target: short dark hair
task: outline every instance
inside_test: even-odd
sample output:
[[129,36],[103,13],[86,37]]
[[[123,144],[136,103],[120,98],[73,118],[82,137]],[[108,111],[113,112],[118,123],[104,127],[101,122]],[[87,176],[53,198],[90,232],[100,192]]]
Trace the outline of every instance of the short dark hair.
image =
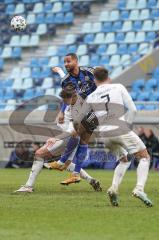
[[94,76],[96,80],[101,82],[105,81],[108,77],[108,70],[103,67],[96,67],[94,71]]
[[72,84],[68,84],[70,85],[65,86],[62,90],[59,95],[60,95],[61,98],[70,98],[74,95],[76,94],[76,89],[74,85]]
[[76,54],[74,53],[69,53],[65,55],[65,57],[68,56],[70,56],[78,61],[78,58]]

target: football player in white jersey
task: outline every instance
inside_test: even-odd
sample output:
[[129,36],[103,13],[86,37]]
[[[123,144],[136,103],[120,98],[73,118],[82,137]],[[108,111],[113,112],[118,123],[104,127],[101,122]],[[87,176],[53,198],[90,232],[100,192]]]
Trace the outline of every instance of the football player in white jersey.
[[[136,109],[135,105],[125,87],[121,84],[110,84],[110,80],[108,76],[108,72],[104,67],[99,67],[94,70],[95,81],[97,88],[94,92],[90,94],[82,105],[81,114],[80,118],[83,119],[84,116],[92,109],[96,116],[98,120],[98,127],[95,131],[95,134],[99,137],[105,142],[107,146],[116,146],[122,155],[122,149],[126,150],[129,154],[133,154],[137,158],[139,162],[137,169],[137,182],[132,194],[136,197],[143,201],[145,205],[151,207],[152,203],[144,191],[145,184],[147,180],[149,171],[150,157],[147,151],[146,147],[142,141],[128,126],[132,124],[134,117],[136,113]],[[120,176],[120,168],[117,173],[115,169],[112,185],[108,190],[108,194],[112,205],[114,206],[118,206],[118,188],[121,181]],[[125,107],[128,110],[125,114]]]

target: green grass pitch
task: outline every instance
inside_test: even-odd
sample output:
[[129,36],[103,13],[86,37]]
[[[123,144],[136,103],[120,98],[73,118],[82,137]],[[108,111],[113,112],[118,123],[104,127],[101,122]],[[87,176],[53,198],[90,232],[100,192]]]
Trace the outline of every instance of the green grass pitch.
[[64,173],[53,171],[43,170],[39,177],[36,186],[36,191],[32,194],[20,194],[16,195],[10,194],[22,184],[24,184],[29,173],[29,169],[18,170],[10,169],[11,170],[2,169],[0,172],[0,240],[50,240],[54,239],[59,240],[143,240],[159,239],[159,195],[158,172],[150,171],[149,179],[146,190],[154,204],[154,208],[148,208],[139,200],[132,197],[131,193],[136,181],[136,175],[135,171],[129,171],[126,175],[120,190],[120,207],[114,208],[111,206],[105,193],[106,189],[110,186],[113,173],[112,171],[94,170],[88,170],[90,174],[100,180],[104,191],[99,193],[94,192],[88,184],[84,180],[80,184],[72,185],[67,187],[59,185],[59,182],[69,175],[65,171]]

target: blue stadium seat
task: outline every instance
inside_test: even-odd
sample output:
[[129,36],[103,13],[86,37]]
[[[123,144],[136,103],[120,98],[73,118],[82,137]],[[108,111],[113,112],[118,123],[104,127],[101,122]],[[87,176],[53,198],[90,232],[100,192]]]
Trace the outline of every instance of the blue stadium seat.
[[117,49],[117,54],[124,55],[122,54],[127,54],[128,53],[127,44],[123,44],[125,43],[121,44],[120,44]]
[[133,32],[130,32],[126,33],[124,41],[126,43],[134,43],[135,39],[135,33]]
[[144,110],[151,111],[156,110],[156,106],[153,104],[149,105],[151,104],[147,104],[145,105],[144,106]]
[[10,77],[14,79],[14,78],[18,78],[19,77],[21,73],[21,69],[19,67],[16,67],[12,68],[12,70],[10,76]]
[[135,81],[134,81],[132,85],[132,90],[135,92],[137,92],[144,88],[145,82],[145,80],[143,79],[139,79]]
[[77,56],[86,55],[87,53],[87,45],[83,44],[81,45],[79,45],[77,49],[77,53],[76,51]]
[[4,110],[7,111],[12,111],[16,109],[16,100],[14,99],[10,99],[6,101],[8,102],[7,103]]
[[53,87],[53,79],[50,77],[46,77],[43,81],[42,85],[41,86],[42,89],[48,89]]
[[13,99],[15,98],[14,90],[9,88],[5,90],[4,98],[2,99],[6,100]]
[[43,68],[40,74],[40,78],[42,79],[48,77],[50,77],[52,73],[51,69],[46,66],[44,67]]
[[66,55],[67,51],[67,47],[62,45],[58,47],[57,55],[59,56],[63,56]]
[[59,24],[63,24],[64,22],[64,14],[62,13],[58,13],[55,15],[54,22],[54,23]]
[[137,52],[138,48],[138,45],[133,43],[129,45],[128,49],[128,53],[131,54]]
[[109,44],[106,52],[107,55],[112,55],[117,53],[117,44]]
[[84,55],[80,57],[79,61],[79,65],[82,66],[86,66],[90,65],[90,62],[89,55]]
[[39,67],[41,67],[48,66],[49,58],[47,57],[41,57],[43,58],[39,58]]
[[44,9],[43,4],[44,3],[39,2],[35,4],[34,7],[33,12],[37,14],[38,13],[42,13],[43,11],[43,7]]
[[102,44],[98,46],[96,53],[99,55],[105,55],[106,53],[107,45],[106,44]]
[[50,13],[48,13],[45,18],[45,23],[48,24],[54,23],[54,14]]
[[62,12],[68,12],[72,10],[72,6],[70,2],[64,2],[62,8]]
[[8,15],[13,15],[14,14],[15,6],[14,4],[10,4],[6,6],[5,14],[6,13]]
[[156,36],[156,33],[154,32],[148,32],[146,36],[145,41],[147,41],[147,42],[155,40]]
[[12,36],[10,40],[10,46],[17,46],[17,48],[20,44],[20,36],[16,35],[14,36]]
[[23,89],[26,89],[33,88],[33,79],[28,77],[29,78],[25,78],[23,84]]
[[100,44],[105,43],[105,34],[103,33],[97,33],[95,36],[94,40],[94,44]]
[[137,99],[139,101],[149,101],[150,97],[150,92],[138,92]]
[[1,55],[2,58],[10,58],[12,54],[12,48],[8,47],[4,47],[3,51]]
[[74,17],[73,13],[71,12],[69,12],[65,14],[64,18],[64,22],[65,24],[69,24],[73,23]]
[[113,33],[107,33],[105,37],[104,43],[111,43],[115,42],[115,33],[111,32]]
[[131,59],[132,61],[132,63],[134,63],[138,61],[141,57],[141,56],[137,54],[131,57],[133,58]]
[[4,1],[5,3],[6,4],[14,3],[14,0],[6,0]]
[[[110,22],[104,22],[102,25],[101,31],[105,33],[108,32],[110,32],[112,28],[112,23]],[[115,21],[114,25],[116,23]]]
[[148,0],[147,6],[148,8],[152,8],[156,6],[157,2],[156,0]]
[[102,11],[99,17],[99,21],[103,21],[104,22],[109,21],[109,11]]
[[120,32],[116,34],[116,36],[115,41],[120,42],[124,41],[125,37],[125,34],[122,32]]
[[150,48],[149,49],[149,44],[147,43],[142,43],[139,45],[138,52],[138,53],[143,55],[148,53]]
[[47,33],[47,26],[44,22],[43,24],[39,24],[37,28],[36,34],[39,35],[43,35]]
[[119,8],[117,9],[124,9],[126,6],[126,1],[124,0],[119,0],[118,3],[117,7]]
[[36,23],[39,24],[43,24],[45,21],[45,15],[42,13],[40,13],[36,15]]
[[34,89],[26,89],[26,91],[25,91],[23,96],[23,100],[27,100],[31,99],[35,96],[34,91]]
[[33,68],[34,66],[35,68],[39,67],[39,63],[38,58],[33,58],[35,57],[31,58],[31,60],[29,66]]
[[19,78],[19,75],[16,79],[15,77],[12,87],[12,89],[15,89],[16,91],[19,90],[19,93],[23,87],[23,79],[21,78]]
[[0,71],[2,71],[4,66],[4,61],[1,57],[0,59]]
[[22,3],[20,3],[16,5],[14,12],[15,15],[18,15],[24,13],[25,9],[24,4]]
[[126,6],[127,9],[133,9],[137,8],[136,4],[136,0],[128,0]]
[[153,71],[153,75],[152,73],[153,78],[155,78],[159,80],[159,67],[155,68]]
[[132,21],[124,21],[122,28],[123,33],[124,32],[127,32],[132,30]]
[[151,12],[151,16],[150,17],[154,19],[159,18],[159,9],[153,9]]
[[[110,25],[110,28],[108,26],[109,32],[112,29],[112,31],[118,31],[121,30],[122,27],[122,22],[121,21],[116,21],[114,23],[112,26]],[[110,22],[107,23],[112,24]],[[106,30],[104,32],[106,32]],[[103,30],[102,31],[103,31]]]
[[55,46],[51,46],[49,47],[48,48],[48,49],[46,53],[46,56],[51,57],[52,56],[56,56],[57,54],[58,48]]
[[47,13],[51,12],[52,8],[52,3],[46,2],[44,6],[44,10],[42,10],[46,13]]
[[21,75],[20,75],[22,79],[27,78],[29,78],[31,74],[31,69],[28,67],[24,67],[22,70]]
[[94,40],[94,34],[90,33],[91,34],[86,34],[84,37],[84,43],[87,44],[92,43]]
[[134,21],[133,26],[133,30],[136,31],[140,31],[142,27],[142,21],[138,20],[136,21]]
[[153,26],[152,30],[154,31],[158,31],[159,29],[159,20],[155,20]]
[[112,66],[118,66],[120,63],[120,55],[112,55],[110,58],[109,65]]
[[152,20],[145,20],[142,27],[142,31],[151,31],[152,29]]
[[73,45],[69,45],[67,51],[67,53],[76,53],[77,49],[77,47],[74,43]]
[[138,43],[146,41],[145,40],[145,32],[137,32],[134,42]]
[[56,2],[53,4],[52,11],[54,13],[58,13],[62,11],[62,3],[60,2]]
[[141,9],[146,8],[147,2],[147,0],[138,0],[136,5],[137,9]]
[[13,85],[13,79],[8,79],[4,80],[3,84],[3,88],[7,89],[5,88],[11,88]]
[[135,100],[136,102],[137,96],[137,92],[133,91],[129,92],[129,93],[131,96],[134,102]]
[[39,36],[35,35],[31,35],[30,40],[28,46],[33,47],[37,47],[39,44]]
[[91,27],[90,32],[93,33],[101,32],[102,28],[102,26],[101,22],[96,22],[94,23],[93,23]]
[[159,91],[153,91],[151,95],[150,93],[150,101],[159,101]]
[[149,80],[145,82],[145,90],[148,91],[154,90],[158,87],[158,83],[157,79],[151,78],[153,79],[149,79]]
[[2,101],[4,98],[4,93],[3,89],[0,89],[0,100]]
[[14,48],[13,49],[12,54],[12,58],[21,58],[22,50],[20,47],[16,47]]
[[25,35],[25,34],[21,36],[20,42],[20,46],[23,47],[28,47],[29,45],[29,39],[30,41],[29,35]]
[[90,33],[92,28],[92,24],[89,22],[87,22],[83,24],[82,28],[82,32],[85,33]]
[[52,67],[59,66],[59,57],[58,56],[54,56],[53,58],[52,56],[49,62],[49,67]]
[[37,21],[36,20],[35,14],[30,13],[30,14],[27,15],[27,19],[26,20],[27,24],[33,24]]
[[123,56],[122,54],[120,61],[122,66],[126,66],[125,67],[130,65],[131,63],[130,55],[128,54],[124,54]]
[[92,55],[90,59],[90,65],[93,66],[99,66],[99,59],[100,59],[98,55]]
[[35,89],[34,97],[37,97],[44,96],[45,93],[43,89]]
[[130,11],[129,20],[131,20],[135,21],[136,19],[136,22],[139,18],[139,16],[140,14],[138,9],[135,9]]
[[144,20],[149,19],[150,15],[150,13],[149,9],[145,9],[141,10],[141,11],[139,15],[139,18],[140,20]]
[[99,65],[102,65],[100,66],[104,65],[108,65],[109,61],[109,56],[102,56],[100,60]]
[[120,18],[120,20],[125,20],[129,19],[129,11],[125,10],[123,11],[121,11]]
[[40,78],[40,68],[33,68],[31,73],[31,77],[34,78]]
[[119,18],[119,11],[117,10],[112,10],[110,13],[109,20],[112,21],[117,21]]

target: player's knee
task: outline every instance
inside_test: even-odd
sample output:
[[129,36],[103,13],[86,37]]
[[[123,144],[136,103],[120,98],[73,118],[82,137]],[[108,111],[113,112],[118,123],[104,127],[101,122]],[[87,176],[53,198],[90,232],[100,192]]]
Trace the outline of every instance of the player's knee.
[[145,159],[145,161],[150,161],[150,156],[147,150],[148,149],[143,149],[145,150],[142,150],[134,154],[136,159],[139,161],[141,159]]
[[41,149],[37,149],[39,150],[36,150],[35,155],[35,157],[43,157],[43,153],[42,153]]
[[122,162],[128,162],[127,156],[124,156],[120,158],[119,161]]

